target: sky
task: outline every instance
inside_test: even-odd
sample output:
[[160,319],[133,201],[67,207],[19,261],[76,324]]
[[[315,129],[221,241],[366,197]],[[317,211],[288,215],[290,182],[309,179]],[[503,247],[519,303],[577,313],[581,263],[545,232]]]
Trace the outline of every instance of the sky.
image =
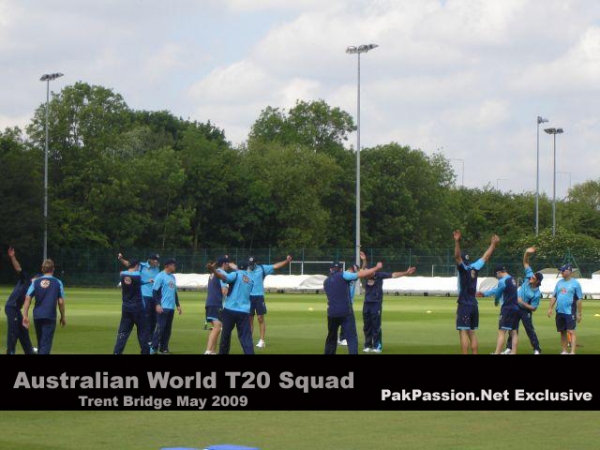
[[[46,86],[38,80],[43,73],[62,72],[65,76],[51,83],[52,92],[79,81],[107,87],[122,95],[131,108],[141,110],[168,110],[178,117],[216,124],[234,145],[245,141],[251,126],[266,106],[289,109],[298,101],[322,100],[357,117],[357,56],[344,53],[347,46],[375,43],[379,47],[361,57],[361,143],[363,148],[395,142],[432,154],[439,151],[451,162],[459,183],[473,189],[488,186],[518,193],[536,190],[537,115],[550,120],[540,127],[540,191],[552,197],[554,166],[552,137],[542,130],[546,127],[562,127],[565,132],[556,139],[556,198],[566,197],[569,186],[600,177],[600,2],[593,0],[305,0],[104,0],[99,2],[70,0],[0,0],[0,128],[28,125],[36,107],[45,102]],[[348,147],[357,145],[355,133],[349,138]]]

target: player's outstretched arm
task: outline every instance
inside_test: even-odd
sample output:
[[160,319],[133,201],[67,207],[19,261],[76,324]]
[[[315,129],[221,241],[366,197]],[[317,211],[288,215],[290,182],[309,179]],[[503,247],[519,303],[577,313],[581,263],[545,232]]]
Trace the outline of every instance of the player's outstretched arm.
[[523,265],[526,270],[529,268],[530,268],[530,261],[529,263],[530,256],[536,252],[536,248],[534,247],[530,247],[526,249],[526,250],[523,257]]
[[125,259],[121,253],[119,253],[117,257],[118,260],[126,267],[130,266],[129,265],[129,261]]
[[518,297],[518,304],[522,306],[524,308],[530,311],[536,311],[536,309],[538,308],[534,307],[526,302],[520,297]]
[[279,262],[274,264],[273,267],[274,269],[278,269],[283,267],[290,263],[292,260],[292,256],[290,255],[288,255],[285,260]]
[[462,237],[461,231],[456,229],[453,233],[453,238],[455,242],[454,256],[456,264],[462,264],[463,262],[461,254],[460,241]]
[[361,262],[361,269],[366,269],[367,267],[367,258],[366,254],[362,251],[360,251],[359,255]]
[[392,278],[398,278],[400,277],[412,275],[416,271],[416,267],[409,267],[406,271],[402,272],[393,272],[392,274]]
[[16,253],[14,248],[12,247],[11,246],[8,250],[8,254],[9,258],[10,259],[14,269],[17,273],[21,273],[22,269],[20,264],[16,257]]
[[369,269],[362,269],[357,273],[357,277],[360,278],[364,278],[369,276],[373,274],[382,268],[383,266],[381,262],[378,262],[377,265]]
[[494,234],[491,238],[490,243],[490,245],[483,255],[482,258],[486,263],[492,255],[495,249],[499,243],[500,241],[500,237],[499,239],[498,235]]

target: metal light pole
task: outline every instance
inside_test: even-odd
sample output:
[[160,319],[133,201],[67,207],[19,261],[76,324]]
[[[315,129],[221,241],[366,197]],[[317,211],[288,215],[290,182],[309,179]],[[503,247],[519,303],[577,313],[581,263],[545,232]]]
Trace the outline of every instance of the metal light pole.
[[64,75],[61,73],[53,73],[51,74],[44,74],[39,80],[47,83],[47,93],[45,117],[45,143],[44,166],[44,227],[43,250],[43,260],[47,259],[48,229],[48,156],[49,152],[48,147],[49,137],[48,133],[49,115],[49,82]]
[[553,135],[553,142],[554,140],[553,149],[553,195],[553,206],[552,210],[553,214],[552,235],[555,236],[556,234],[556,173],[557,175],[556,167],[556,134],[561,134],[565,131],[561,128],[549,128],[544,130],[547,133]]
[[536,162],[537,160],[536,167],[536,186],[535,209],[535,233],[537,237],[539,233],[539,124],[548,122],[549,120],[537,115],[537,145]]
[[[378,47],[376,44],[367,44],[369,45],[351,46],[347,47],[346,53],[351,54],[356,54],[358,63],[357,82],[357,146],[356,151],[357,155],[356,168],[356,218],[355,257],[356,264],[360,267],[360,248],[361,244],[360,237],[360,149],[360,94],[360,57],[361,53],[366,53]],[[357,285],[360,290],[360,284],[357,284]]]

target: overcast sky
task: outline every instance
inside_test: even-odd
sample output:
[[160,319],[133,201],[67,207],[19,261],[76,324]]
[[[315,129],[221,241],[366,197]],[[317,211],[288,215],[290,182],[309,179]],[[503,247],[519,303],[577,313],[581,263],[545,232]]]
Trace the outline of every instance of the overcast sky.
[[[79,80],[107,87],[121,94],[132,109],[169,110],[176,116],[215,123],[233,144],[243,142],[252,123],[267,105],[290,109],[298,98],[307,101],[321,99],[356,116],[357,57],[345,53],[346,46],[375,43],[381,47],[361,57],[361,139],[363,148],[395,141],[431,154],[439,149],[453,163],[460,185],[464,160],[464,184],[468,187],[498,186],[502,191],[535,191],[536,143],[536,118],[539,114],[551,120],[546,126],[562,127],[566,132],[557,138],[557,197],[565,197],[570,181],[574,184],[600,177],[600,4],[597,0],[305,0],[109,0],[97,1],[55,0],[0,0],[0,128],[27,125],[35,108],[45,101],[45,85],[37,80],[45,72],[62,72],[66,75],[50,85],[54,92]],[[540,190],[552,195],[552,138],[540,131]],[[355,145],[355,134],[348,145]]]

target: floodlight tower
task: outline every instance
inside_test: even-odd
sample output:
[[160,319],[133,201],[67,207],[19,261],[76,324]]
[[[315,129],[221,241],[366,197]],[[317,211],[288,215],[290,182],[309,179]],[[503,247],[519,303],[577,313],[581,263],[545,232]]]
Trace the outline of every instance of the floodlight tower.
[[45,116],[45,142],[44,165],[44,226],[43,249],[43,260],[47,259],[48,229],[48,156],[49,152],[48,147],[49,138],[48,135],[49,113],[49,85],[51,80],[52,81],[64,75],[60,73],[43,74],[39,81],[45,81],[47,85],[47,94]]
[[358,68],[357,79],[357,127],[356,170],[356,209],[355,218],[356,222],[355,251],[355,262],[360,268],[360,248],[361,244],[360,231],[360,149],[360,129],[361,120],[360,111],[360,82],[361,76],[360,55],[378,47],[376,44],[365,44],[367,45],[353,46],[348,46],[345,53],[357,55]]

